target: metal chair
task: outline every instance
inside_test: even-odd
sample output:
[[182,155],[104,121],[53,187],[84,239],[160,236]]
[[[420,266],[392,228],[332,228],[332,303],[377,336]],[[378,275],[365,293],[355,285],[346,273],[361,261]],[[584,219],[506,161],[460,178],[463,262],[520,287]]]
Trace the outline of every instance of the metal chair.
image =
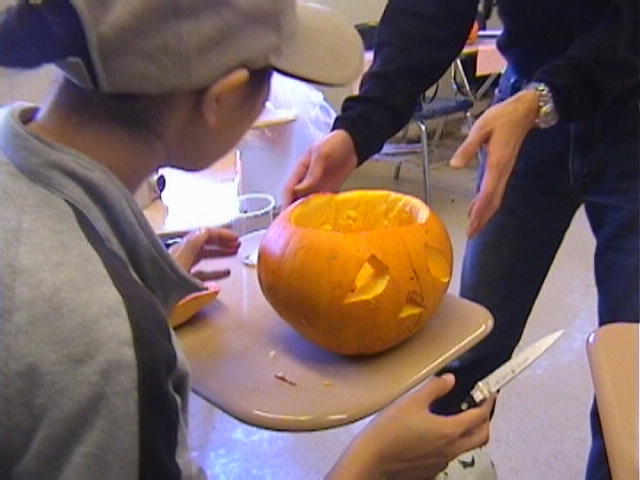
[[[416,122],[420,130],[420,137],[422,160],[423,186],[424,198],[427,203],[430,203],[431,197],[431,193],[429,169],[430,164],[429,157],[429,153],[430,149],[435,150],[435,144],[439,140],[445,120],[450,115],[458,113],[464,114],[468,128],[472,128],[473,118],[470,111],[474,105],[471,100],[464,98],[439,98],[437,97],[422,106],[422,109],[414,114],[412,121]],[[436,119],[442,120],[433,138],[433,145],[429,144],[427,122]],[[401,163],[398,163],[398,175]]]
[[[421,162],[424,200],[429,204],[431,200],[431,190],[429,170],[430,164],[430,152],[434,151],[439,140],[447,117],[454,114],[462,114],[469,129],[474,121],[470,111],[474,105],[473,101],[467,98],[449,97],[441,97],[437,95],[437,84],[434,93],[430,95],[422,95],[417,101],[416,109],[409,123],[403,130],[400,136],[400,142],[395,143],[387,142],[378,156],[395,159],[396,161],[393,178],[398,180],[403,160],[408,155],[420,154]],[[378,23],[374,22],[356,23],[355,28],[361,36],[366,51],[372,52]],[[406,142],[408,127],[412,124],[416,124],[419,129],[419,135],[420,141],[418,145]],[[437,119],[439,123],[431,139],[429,137],[428,123]]]

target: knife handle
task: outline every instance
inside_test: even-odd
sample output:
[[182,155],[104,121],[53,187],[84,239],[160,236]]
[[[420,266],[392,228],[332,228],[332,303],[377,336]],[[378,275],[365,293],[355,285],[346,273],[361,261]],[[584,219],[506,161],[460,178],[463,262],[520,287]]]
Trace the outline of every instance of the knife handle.
[[469,394],[463,401],[460,406],[461,410],[464,411],[475,407],[480,405],[490,397],[490,393],[489,389],[485,386],[483,382],[478,382],[474,387]]
[[461,411],[465,411],[471,408],[478,406],[478,404],[471,395],[468,395],[463,401],[460,406]]

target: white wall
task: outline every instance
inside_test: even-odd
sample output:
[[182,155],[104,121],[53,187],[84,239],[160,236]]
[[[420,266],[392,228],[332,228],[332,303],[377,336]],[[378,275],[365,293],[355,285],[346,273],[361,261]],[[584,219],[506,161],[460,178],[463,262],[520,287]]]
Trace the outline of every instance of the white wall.
[[315,2],[332,8],[344,16],[350,24],[354,24],[359,22],[375,20],[379,19],[387,0],[315,0]]
[[[358,23],[366,21],[379,20],[379,19],[388,0],[314,0],[318,3],[332,8],[342,15],[350,24],[354,25]],[[321,89],[330,104],[338,111],[341,103],[345,96],[351,93],[350,87],[323,87]]]
[[56,70],[52,67],[46,67],[38,69],[27,71],[8,70],[0,69],[0,105],[10,103],[17,100],[38,103],[51,91],[58,74]]

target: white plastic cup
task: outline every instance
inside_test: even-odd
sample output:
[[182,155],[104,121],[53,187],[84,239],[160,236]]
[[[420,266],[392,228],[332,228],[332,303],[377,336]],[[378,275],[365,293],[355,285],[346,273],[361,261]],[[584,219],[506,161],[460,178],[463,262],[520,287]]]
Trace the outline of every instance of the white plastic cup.
[[241,236],[257,231],[265,229],[269,226],[274,217],[275,199],[273,195],[266,193],[248,193],[238,197],[238,202],[239,212],[233,220],[232,219],[231,229]]

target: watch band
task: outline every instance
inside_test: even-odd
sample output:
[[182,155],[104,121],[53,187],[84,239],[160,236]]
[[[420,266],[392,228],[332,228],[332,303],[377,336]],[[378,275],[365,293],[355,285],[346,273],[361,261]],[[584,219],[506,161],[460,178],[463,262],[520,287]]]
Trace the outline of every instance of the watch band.
[[523,88],[536,91],[538,95],[538,114],[535,121],[536,125],[541,129],[549,128],[558,122],[559,118],[553,99],[553,96],[549,88],[545,83],[539,82],[530,82]]

